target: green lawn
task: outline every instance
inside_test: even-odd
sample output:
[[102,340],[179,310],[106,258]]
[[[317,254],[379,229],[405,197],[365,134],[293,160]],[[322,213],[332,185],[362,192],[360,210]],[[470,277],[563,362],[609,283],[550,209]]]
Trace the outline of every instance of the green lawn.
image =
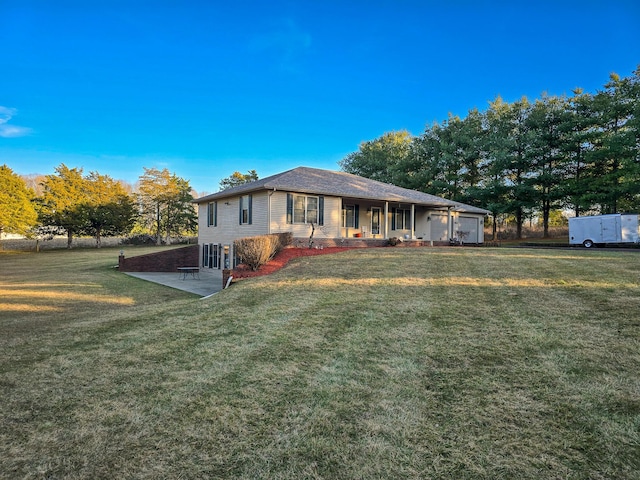
[[640,252],[471,248],[376,248],[298,259],[274,275],[242,281],[206,300],[114,272],[118,250],[110,249],[0,255],[0,478],[254,478],[277,479],[473,478],[640,479]]

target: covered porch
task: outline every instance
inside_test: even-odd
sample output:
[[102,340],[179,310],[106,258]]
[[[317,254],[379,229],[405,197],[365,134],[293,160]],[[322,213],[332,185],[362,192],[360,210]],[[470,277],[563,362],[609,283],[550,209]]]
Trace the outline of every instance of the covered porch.
[[454,207],[444,207],[424,204],[380,201],[352,198],[342,198],[342,205],[340,238],[346,239],[355,238],[378,240],[388,240],[392,238],[399,238],[405,241],[447,242],[454,241],[462,243],[482,243],[484,239],[483,231],[484,225],[484,216],[477,214],[467,214],[456,211]]

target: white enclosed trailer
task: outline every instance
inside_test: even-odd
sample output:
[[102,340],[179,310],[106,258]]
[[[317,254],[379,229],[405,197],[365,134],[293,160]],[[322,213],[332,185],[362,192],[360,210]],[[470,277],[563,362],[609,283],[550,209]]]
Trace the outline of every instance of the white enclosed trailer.
[[640,243],[639,219],[639,215],[635,214],[609,214],[605,215],[569,218],[569,241],[570,245],[582,245],[589,248],[595,245]]

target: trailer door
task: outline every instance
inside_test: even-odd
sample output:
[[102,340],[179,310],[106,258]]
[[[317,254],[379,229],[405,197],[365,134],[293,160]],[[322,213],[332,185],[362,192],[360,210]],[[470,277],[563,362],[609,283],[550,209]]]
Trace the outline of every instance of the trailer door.
[[638,243],[639,239],[640,229],[639,230],[638,215],[621,215],[621,242],[629,242]]
[[602,243],[613,243],[620,242],[621,240],[618,233],[620,230],[620,226],[618,223],[618,216],[603,216],[601,220],[602,238]]

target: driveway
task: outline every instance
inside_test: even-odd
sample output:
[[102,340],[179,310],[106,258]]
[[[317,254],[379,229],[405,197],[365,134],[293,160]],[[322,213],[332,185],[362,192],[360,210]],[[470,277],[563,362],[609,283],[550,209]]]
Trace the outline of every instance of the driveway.
[[173,288],[189,292],[204,297],[214,294],[222,290],[222,274],[221,270],[207,269],[201,269],[199,273],[195,277],[187,274],[186,279],[181,273],[163,272],[122,272],[133,277],[160,284]]

